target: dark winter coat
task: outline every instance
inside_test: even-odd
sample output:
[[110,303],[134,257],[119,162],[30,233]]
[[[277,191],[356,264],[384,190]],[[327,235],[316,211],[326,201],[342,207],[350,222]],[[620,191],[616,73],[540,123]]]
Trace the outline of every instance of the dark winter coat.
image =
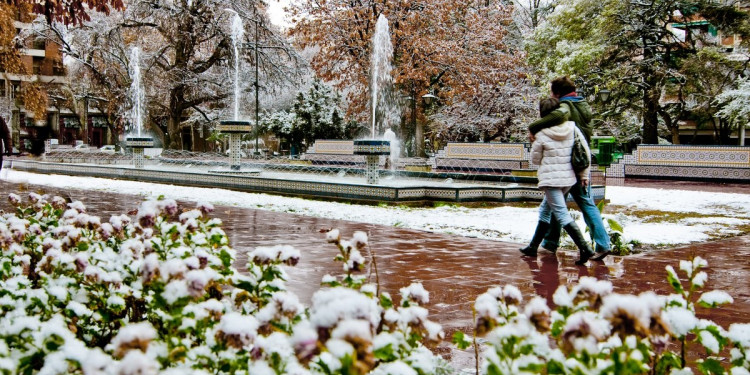
[[0,159],[3,154],[10,154],[12,151],[12,143],[11,134],[9,129],[4,119],[0,116]]
[[579,96],[565,96],[560,99],[560,107],[548,114],[548,115],[533,122],[529,126],[529,130],[533,135],[541,130],[553,126],[557,125],[567,120],[574,121],[576,125],[584,135],[589,143],[592,135],[592,129],[591,122],[592,114],[590,106],[584,98]]

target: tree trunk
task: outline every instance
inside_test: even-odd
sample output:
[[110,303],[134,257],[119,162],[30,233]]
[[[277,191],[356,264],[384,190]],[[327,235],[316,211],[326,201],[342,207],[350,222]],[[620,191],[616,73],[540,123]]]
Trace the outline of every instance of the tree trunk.
[[424,139],[424,122],[418,122],[416,128],[415,132],[415,136],[416,156],[419,157],[426,157]]
[[644,103],[643,114],[643,123],[642,140],[642,144],[658,144],[658,103],[659,97],[657,88],[649,84],[650,88],[644,91],[644,95],[643,99]]
[[165,136],[165,148],[170,149],[181,150],[182,148],[181,136],[180,127],[180,116],[173,114],[168,118],[168,130]]
[[679,127],[675,125],[670,127],[672,142],[674,144],[680,144],[679,129]]

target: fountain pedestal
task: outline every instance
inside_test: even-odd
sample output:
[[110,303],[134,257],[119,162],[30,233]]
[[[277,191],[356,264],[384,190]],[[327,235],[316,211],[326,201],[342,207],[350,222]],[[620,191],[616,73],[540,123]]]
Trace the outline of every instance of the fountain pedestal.
[[247,134],[252,131],[252,127],[251,123],[247,121],[229,120],[225,120],[220,122],[218,129],[222,133],[228,133],[230,138],[229,141],[230,163],[230,169],[235,170],[240,170],[241,164],[241,138],[243,134]]
[[126,137],[126,146],[131,148],[133,152],[133,157],[134,167],[138,169],[142,169],[145,164],[144,151],[145,148],[150,148],[154,147],[154,141],[152,137],[142,136],[138,136],[136,137]]
[[355,140],[353,143],[353,151],[354,155],[364,155],[366,158],[366,176],[368,184],[377,184],[379,180],[379,159],[381,155],[390,155],[390,142],[385,140]]

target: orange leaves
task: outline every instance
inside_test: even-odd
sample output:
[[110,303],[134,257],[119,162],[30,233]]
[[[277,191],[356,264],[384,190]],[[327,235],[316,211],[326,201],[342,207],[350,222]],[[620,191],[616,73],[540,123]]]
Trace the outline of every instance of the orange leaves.
[[291,32],[301,46],[319,46],[321,51],[313,59],[313,66],[318,75],[324,79],[336,82],[338,87],[349,92],[350,114],[366,113],[368,92],[369,58],[376,18],[382,13],[388,18],[391,28],[394,51],[394,81],[405,92],[413,90],[420,96],[431,90],[445,99],[451,96],[469,96],[475,94],[481,85],[505,79],[510,67],[524,63],[522,51],[515,51],[506,43],[507,25],[511,24],[512,7],[495,2],[488,5],[479,5],[473,0],[436,0],[415,2],[402,0],[380,1],[366,0],[355,2],[340,0],[317,1],[304,0],[293,6],[297,15],[305,15],[304,21],[297,23]]
[[48,96],[46,91],[39,83],[29,83],[23,85],[21,92],[21,99],[27,112],[33,113],[34,117],[37,121],[46,120],[46,115],[48,100]]

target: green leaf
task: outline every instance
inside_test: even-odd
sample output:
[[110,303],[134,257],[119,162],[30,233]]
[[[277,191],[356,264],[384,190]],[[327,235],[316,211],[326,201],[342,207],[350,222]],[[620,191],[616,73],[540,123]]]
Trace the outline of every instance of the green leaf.
[[720,362],[716,359],[712,358],[707,358],[699,363],[697,367],[700,372],[707,375],[710,374],[724,374],[725,372],[724,368],[722,367]]
[[622,232],[623,232],[623,228],[621,224],[617,221],[613,219],[609,218],[607,218],[607,221],[611,229],[615,231]]
[[487,369],[487,375],[504,375],[497,366],[493,363],[494,364],[490,364]]
[[468,348],[472,345],[472,343],[465,335],[462,331],[456,331],[453,336],[452,341],[459,349],[464,350]]
[[684,294],[684,290],[678,277],[674,270],[671,266],[667,266],[666,271],[667,269],[667,279],[669,283],[677,293],[682,294]]
[[674,353],[670,351],[666,351],[658,360],[656,364],[656,374],[667,374],[673,369],[677,369],[681,368],[681,358]]
[[373,353],[376,358],[382,361],[386,362],[390,362],[395,360],[399,358],[395,354],[391,343],[383,347],[376,349]]
[[392,300],[388,294],[384,293],[380,295],[380,305],[385,309],[389,309],[393,307],[394,305]]

